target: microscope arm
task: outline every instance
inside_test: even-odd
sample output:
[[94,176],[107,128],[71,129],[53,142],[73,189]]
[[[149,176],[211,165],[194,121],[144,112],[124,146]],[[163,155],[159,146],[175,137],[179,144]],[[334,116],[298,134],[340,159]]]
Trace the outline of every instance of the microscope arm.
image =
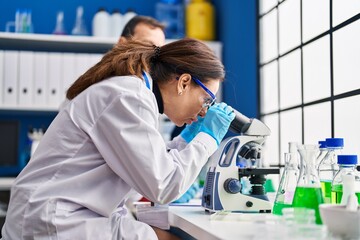
[[269,136],[271,132],[269,128],[262,122],[254,118],[250,119],[236,110],[234,108],[235,118],[231,123],[229,130],[235,133],[244,135],[253,136]]

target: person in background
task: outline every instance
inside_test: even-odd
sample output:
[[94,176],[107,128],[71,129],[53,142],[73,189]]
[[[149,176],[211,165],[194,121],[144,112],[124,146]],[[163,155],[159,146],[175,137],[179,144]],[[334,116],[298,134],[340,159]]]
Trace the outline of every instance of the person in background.
[[164,30],[165,26],[163,25],[155,19],[147,16],[143,16],[137,15],[127,22],[119,39],[118,44],[124,44],[127,40],[132,39],[143,41],[148,41],[152,43],[157,46],[161,46],[165,44],[165,37]]
[[[43,137],[30,161],[15,180],[13,185],[5,223],[2,229],[2,239],[75,239],[79,240],[118,239],[171,239],[176,237],[166,231],[128,217],[124,205],[128,195],[132,189],[141,194],[151,201],[158,204],[167,204],[183,195],[196,179],[203,166],[218,147],[235,116],[231,107],[222,102],[214,104],[219,85],[225,76],[224,67],[208,46],[200,41],[192,39],[183,39],[158,47],[146,41],[129,40],[126,44],[117,44],[95,65],[78,78],[67,91],[68,103],[60,110]],[[178,127],[187,124],[183,134],[166,144],[158,130],[158,118],[164,112]]]
[[[137,15],[127,22],[119,39],[118,44],[125,44],[129,40],[133,39],[143,41],[148,41],[152,43],[157,46],[163,46],[165,43],[165,35],[164,30],[165,26],[163,25],[155,19],[151,17],[145,16]],[[195,197],[199,189],[199,185],[196,181],[182,196],[174,201],[174,203],[184,203],[188,202]],[[132,201],[141,200],[142,196],[138,194],[135,194],[128,200]],[[184,130],[185,126],[180,127],[175,127],[175,129],[179,129]],[[132,208],[131,203],[129,203],[129,207]],[[180,131],[176,136],[182,132]]]

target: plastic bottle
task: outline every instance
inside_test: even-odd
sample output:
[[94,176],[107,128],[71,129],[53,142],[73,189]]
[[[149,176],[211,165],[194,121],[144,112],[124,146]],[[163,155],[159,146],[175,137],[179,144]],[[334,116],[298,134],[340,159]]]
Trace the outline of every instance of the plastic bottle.
[[110,37],[110,14],[102,7],[100,7],[97,12],[94,16],[92,20],[92,35],[96,37]]
[[121,34],[123,30],[123,29],[128,22],[129,21],[134,17],[137,15],[135,11],[131,9],[128,9],[123,16],[122,27]]
[[84,18],[83,20],[83,15],[84,11],[82,6],[79,6],[77,9],[76,14],[76,18],[75,22],[74,27],[72,30],[72,35],[88,35],[88,32],[86,28]]
[[63,11],[59,11],[57,14],[56,22],[56,26],[53,32],[53,34],[58,35],[64,35],[66,34],[66,30],[65,29],[63,20],[64,16],[64,15]]
[[322,191],[324,195],[324,199],[325,203],[330,203],[331,201],[331,184],[335,176],[339,169],[338,163],[337,156],[342,154],[341,153],[344,145],[344,141],[343,138],[327,138],[326,140],[327,154],[319,164],[318,168],[318,172],[321,184]]
[[331,203],[342,204],[346,203],[347,200],[345,196],[343,201],[343,176],[346,175],[353,175],[355,178],[355,185],[354,189],[359,203],[360,195],[360,178],[356,169],[357,161],[358,163],[357,156],[358,155],[338,155],[338,158],[339,170],[336,174],[332,182],[331,191]]
[[110,36],[113,37],[119,38],[120,37],[123,30],[124,25],[123,24],[123,16],[118,9],[114,9],[110,17]]
[[215,25],[214,8],[212,4],[208,1],[204,0],[192,0],[186,7],[186,37],[196,38],[202,40],[208,40],[210,41],[215,39]]
[[166,38],[174,38],[172,39],[180,38],[184,37],[185,34],[184,29],[184,7],[181,1],[179,0],[160,0],[160,1],[156,3],[156,17],[158,21],[165,25],[165,30],[164,28]]
[[297,150],[297,143],[293,142],[289,142],[289,152],[285,154],[285,166],[284,171],[282,175],[274,203],[273,209],[273,213],[277,215],[282,215],[282,209],[292,207],[293,199],[299,177],[299,166]]

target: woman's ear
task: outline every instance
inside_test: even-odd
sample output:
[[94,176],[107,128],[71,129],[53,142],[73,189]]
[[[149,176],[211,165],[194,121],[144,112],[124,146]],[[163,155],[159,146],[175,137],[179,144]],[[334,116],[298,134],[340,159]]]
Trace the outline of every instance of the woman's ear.
[[177,87],[177,91],[178,95],[182,95],[184,93],[189,90],[191,83],[191,81],[192,79],[190,74],[184,73],[186,74],[182,74],[178,79]]

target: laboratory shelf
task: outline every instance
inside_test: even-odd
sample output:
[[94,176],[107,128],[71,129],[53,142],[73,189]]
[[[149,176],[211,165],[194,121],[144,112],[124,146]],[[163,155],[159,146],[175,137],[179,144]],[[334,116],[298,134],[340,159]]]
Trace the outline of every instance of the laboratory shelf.
[[[58,51],[65,52],[88,53],[104,53],[113,47],[113,45],[118,42],[118,38],[99,37],[89,36],[56,35],[48,34],[36,34],[18,33],[0,32],[0,49],[5,50],[19,50],[42,51]],[[221,60],[222,43],[217,41],[204,41],[215,53]],[[175,39],[167,39],[166,42],[167,43],[177,40]]]
[[110,49],[117,42],[117,38],[109,38],[86,36],[57,35],[43,34],[34,34],[16,33],[0,32],[0,49],[5,50],[19,50],[42,51],[58,51],[65,52],[88,53],[104,53]]
[[0,111],[22,111],[27,112],[25,111],[46,112],[57,112],[59,109],[55,107],[39,106],[8,106],[0,105]]
[[15,180],[15,177],[0,177],[0,191],[9,190],[11,189],[11,187]]

